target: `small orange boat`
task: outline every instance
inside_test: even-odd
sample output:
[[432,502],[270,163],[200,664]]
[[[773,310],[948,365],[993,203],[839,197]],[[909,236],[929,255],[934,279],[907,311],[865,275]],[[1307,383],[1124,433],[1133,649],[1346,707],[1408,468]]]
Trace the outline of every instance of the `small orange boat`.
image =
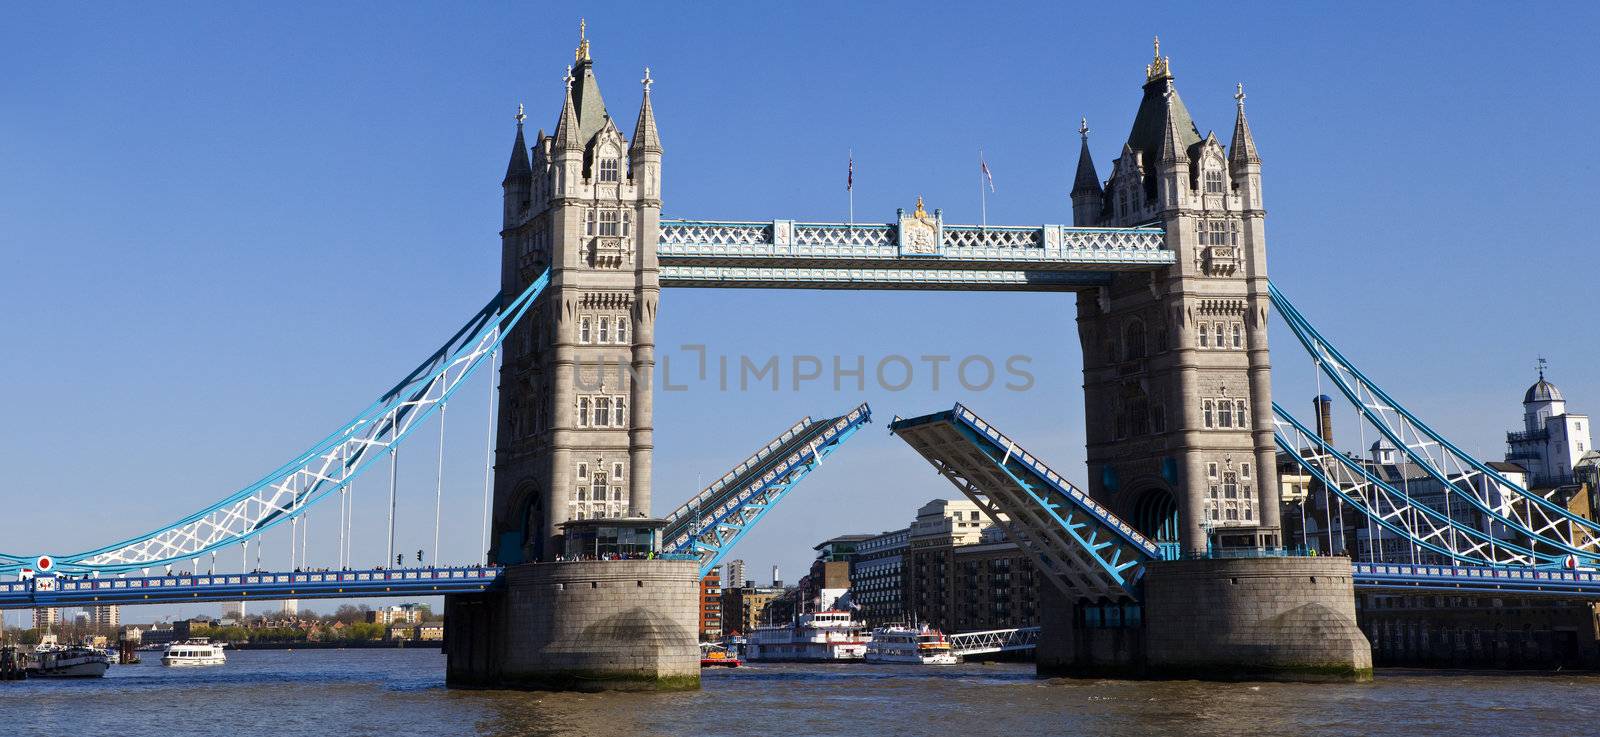
[[743,661],[725,651],[715,650],[704,652],[700,662],[701,667],[739,667],[743,665]]

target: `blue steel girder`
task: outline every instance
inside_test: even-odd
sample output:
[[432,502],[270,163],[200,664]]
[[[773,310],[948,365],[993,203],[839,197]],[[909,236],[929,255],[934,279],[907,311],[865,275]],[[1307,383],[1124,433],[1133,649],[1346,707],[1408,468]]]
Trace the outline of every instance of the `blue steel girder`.
[[963,405],[957,404],[952,410],[916,418],[896,420],[889,428],[927,459],[964,494],[1009,531],[1040,566],[1041,573],[1068,594],[1091,600],[1139,599],[1137,571],[1143,563],[1161,558],[1159,547]]
[[76,578],[40,576],[30,580],[0,582],[0,608],[25,608],[106,605],[165,604],[187,602],[333,598],[409,597],[480,592],[497,584],[502,568],[474,567],[351,570],[312,572],[263,572],[212,574],[185,574],[139,577],[98,577]]
[[1448,494],[1477,509],[1485,517],[1542,545],[1574,556],[1587,565],[1600,565],[1600,525],[1519,485],[1449,441],[1377,385],[1324,337],[1275,285],[1268,285],[1272,304],[1321,371],[1367,423],[1443,487]]
[[[663,553],[693,555],[699,559],[701,577],[709,574],[727,555],[786,495],[871,418],[870,406],[863,403],[847,414],[801,428],[805,420],[779,439],[794,434],[770,453],[752,456],[758,463],[747,461],[723,479],[675,511],[663,535]],[[704,497],[709,508],[694,503]],[[721,493],[711,494],[714,488]]]
[[1559,564],[1566,556],[1533,550],[1510,540],[1501,539],[1412,499],[1405,490],[1373,475],[1366,467],[1335,449],[1274,402],[1275,439],[1280,449],[1350,507],[1384,529],[1410,541],[1422,549],[1461,563],[1492,566],[1515,565]]
[[1013,226],[947,225],[938,220],[932,241],[908,242],[897,224],[806,223],[784,220],[762,222],[685,220],[663,220],[657,247],[663,287],[708,287],[1069,291],[1108,285],[1114,272],[1154,270],[1175,264],[1175,254],[1165,247],[1165,232],[1159,228],[1078,228],[1059,225]]
[[[215,503],[155,531],[89,551],[52,556],[60,573],[116,573],[186,562],[228,546],[243,544],[276,526],[300,517],[311,507],[346,486],[394,448],[444,404],[490,358],[550,281],[547,271],[509,301],[499,294],[415,369],[347,423],[267,475]],[[13,556],[0,557],[0,574],[15,573],[25,565]]]

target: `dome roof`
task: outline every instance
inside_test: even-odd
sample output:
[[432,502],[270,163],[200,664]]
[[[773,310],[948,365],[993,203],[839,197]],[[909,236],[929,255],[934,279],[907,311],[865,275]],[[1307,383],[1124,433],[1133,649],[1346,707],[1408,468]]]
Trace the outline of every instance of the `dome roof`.
[[1540,380],[1529,388],[1525,394],[1524,404],[1549,401],[1564,401],[1563,397],[1557,387],[1546,380],[1541,376]]

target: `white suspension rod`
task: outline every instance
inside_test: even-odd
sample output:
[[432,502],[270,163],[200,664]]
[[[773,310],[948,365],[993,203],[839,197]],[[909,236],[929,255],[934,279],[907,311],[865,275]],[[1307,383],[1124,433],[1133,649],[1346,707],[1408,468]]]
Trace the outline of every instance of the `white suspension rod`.
[[441,403],[438,416],[439,428],[438,461],[436,484],[436,497],[433,544],[429,552],[430,560],[437,564],[439,553],[440,528],[442,509],[442,492],[444,469],[445,427],[446,412],[448,407],[447,403]]

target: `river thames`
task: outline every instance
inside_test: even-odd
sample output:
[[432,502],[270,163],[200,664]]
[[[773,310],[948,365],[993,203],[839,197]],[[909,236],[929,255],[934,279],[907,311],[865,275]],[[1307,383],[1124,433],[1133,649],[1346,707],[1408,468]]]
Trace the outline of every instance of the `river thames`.
[[1035,678],[1031,664],[968,664],[949,668],[863,665],[758,665],[739,669],[707,671],[700,692],[672,694],[561,694],[446,690],[443,685],[444,657],[434,650],[233,651],[224,667],[178,670],[150,664],[113,667],[104,680],[0,682],[0,733],[31,736],[304,735],[797,735],[816,736],[878,734],[911,735],[1227,735],[1231,737],[1350,735],[1582,735],[1600,732],[1600,675],[1379,670],[1374,683],[1361,685],[1109,681]]

